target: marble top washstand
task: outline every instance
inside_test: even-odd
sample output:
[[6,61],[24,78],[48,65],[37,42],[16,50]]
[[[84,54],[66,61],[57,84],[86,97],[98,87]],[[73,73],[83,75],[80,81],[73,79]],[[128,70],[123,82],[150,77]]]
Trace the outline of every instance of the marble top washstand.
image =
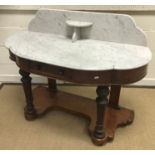
[[148,47],[147,48],[146,38],[143,32],[137,27],[135,23],[131,17],[127,15],[123,15],[106,13],[95,13],[79,12],[51,10],[42,10],[37,13],[35,18],[30,22],[28,31],[18,33],[8,39],[5,44],[13,53],[21,57],[49,64],[70,68],[84,70],[105,70],[116,69],[120,70],[127,69],[131,69],[139,67],[148,64],[151,59],[151,53]]
[[[148,63],[150,62],[152,55],[150,50],[147,45],[146,37],[142,30],[137,26],[135,22],[130,16],[121,14],[73,11],[59,10],[43,10],[38,11],[34,19],[29,24],[27,31],[20,32],[8,38],[4,45],[9,49],[11,60],[15,61],[20,69],[24,91],[26,99],[25,116],[26,119],[31,120],[45,113],[50,109],[57,108],[66,110],[76,114],[80,114],[89,118],[90,122],[88,129],[93,142],[97,145],[102,145],[114,139],[114,134],[117,127],[123,126],[132,123],[134,116],[134,111],[119,106],[119,97],[122,84],[126,84],[136,82],[146,76]],[[56,79],[67,81],[75,83],[94,85],[97,86],[97,95],[96,102],[93,100],[79,96],[58,91],[56,85]],[[32,93],[30,73],[41,75],[48,77],[48,88],[41,87],[35,88]]]

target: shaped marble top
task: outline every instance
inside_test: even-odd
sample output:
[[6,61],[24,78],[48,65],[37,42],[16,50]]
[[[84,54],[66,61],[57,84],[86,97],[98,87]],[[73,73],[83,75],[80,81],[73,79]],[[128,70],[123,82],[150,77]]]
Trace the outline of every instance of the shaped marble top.
[[134,45],[117,43],[104,41],[99,41],[90,39],[80,40],[75,41],[77,42],[72,43],[70,39],[57,35],[40,33],[36,32],[21,32],[11,37],[7,40],[6,45],[14,54],[20,57],[45,63],[53,65],[61,66],[69,68],[84,70],[95,70],[124,69],[131,69],[136,68],[142,66],[146,64],[150,61],[151,57],[151,53],[148,47]]
[[[14,35],[7,39],[5,46],[9,49],[16,55],[23,58],[36,61],[58,66],[75,69],[82,70],[112,70],[110,69],[124,70],[137,68],[148,64],[151,59],[151,53],[147,45],[145,36],[143,32],[137,27],[135,23],[130,16],[106,13],[80,12],[75,11],[53,10],[39,10],[35,18],[30,22],[28,31],[21,32]],[[76,27],[81,28],[75,33],[79,33],[76,41],[72,42],[71,36],[76,32],[66,22]]]

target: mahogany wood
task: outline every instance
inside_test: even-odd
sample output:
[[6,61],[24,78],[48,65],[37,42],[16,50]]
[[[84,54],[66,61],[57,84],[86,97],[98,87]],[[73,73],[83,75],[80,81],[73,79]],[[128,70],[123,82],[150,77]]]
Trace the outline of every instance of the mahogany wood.
[[108,106],[112,107],[116,109],[120,108],[119,107],[119,98],[121,89],[121,85],[112,85],[111,88],[109,102]]
[[48,78],[48,89],[51,91],[57,91],[56,82],[56,81],[57,80]]
[[98,96],[97,96],[96,100],[97,104],[97,117],[95,130],[93,135],[95,138],[102,139],[105,137],[104,124],[104,118],[106,105],[108,104],[108,100],[107,97],[109,93],[109,89],[108,86],[98,86],[96,91]]
[[105,109],[105,118],[102,114],[102,119],[98,121],[104,126],[104,136],[100,137],[93,136],[96,130],[96,128],[97,112],[96,114],[97,108],[96,104],[95,100],[94,100],[80,96],[60,91],[54,92],[50,92],[48,88],[44,87],[38,87],[33,90],[34,104],[36,111],[38,116],[42,116],[51,110],[57,109],[58,110],[62,110],[84,117],[89,120],[88,131],[95,145],[102,145],[113,140],[114,138],[115,130],[119,127],[130,124],[133,121],[134,117],[134,113],[132,110],[124,109],[126,108],[114,109],[113,108],[106,106]]
[[19,72],[21,75],[22,76],[21,81],[23,85],[24,93],[25,93],[26,103],[27,103],[24,110],[26,119],[30,120],[36,117],[36,111],[33,105],[33,98],[32,94],[31,81],[31,77],[28,75],[31,74],[27,72],[21,69],[20,68]]

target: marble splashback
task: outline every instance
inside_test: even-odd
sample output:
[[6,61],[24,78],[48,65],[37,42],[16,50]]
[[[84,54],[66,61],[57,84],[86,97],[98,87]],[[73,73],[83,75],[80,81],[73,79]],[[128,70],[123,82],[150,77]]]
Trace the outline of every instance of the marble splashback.
[[89,28],[85,28],[81,29],[81,35],[86,36],[91,39],[98,40],[113,42],[120,43],[132,44],[136,45],[147,46],[146,38],[145,35],[141,29],[137,27],[134,21],[130,16],[126,15],[110,13],[102,13],[74,11],[58,10],[46,10],[43,9],[38,11],[36,17],[31,21],[29,25],[29,29],[30,31],[55,34],[62,35],[67,37],[72,35],[72,31],[70,27],[67,26],[66,21],[70,20],[77,21],[85,22],[89,22],[93,23],[93,26]]

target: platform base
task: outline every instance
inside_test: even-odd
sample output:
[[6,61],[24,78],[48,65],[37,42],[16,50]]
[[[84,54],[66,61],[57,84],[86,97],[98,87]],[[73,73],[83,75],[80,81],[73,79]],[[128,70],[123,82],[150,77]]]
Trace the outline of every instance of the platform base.
[[132,123],[134,118],[134,111],[123,108],[118,109],[114,109],[110,107],[106,107],[105,118],[104,117],[105,137],[102,139],[97,139],[97,138],[93,136],[94,128],[95,130],[96,118],[96,104],[95,100],[94,100],[76,95],[71,94],[59,91],[55,92],[51,92],[48,88],[44,87],[38,87],[33,90],[33,96],[34,100],[33,103],[36,110],[37,116],[36,113],[34,117],[31,115],[29,118],[29,113],[25,113],[25,118],[29,120],[33,120],[36,116],[40,117],[41,116],[50,110],[54,109],[58,109],[67,111],[72,113],[73,114],[78,114],[85,117],[89,119],[90,123],[88,127],[88,133],[89,133],[94,144],[98,145],[102,145],[113,140],[114,138],[115,130],[119,127],[127,125]]

